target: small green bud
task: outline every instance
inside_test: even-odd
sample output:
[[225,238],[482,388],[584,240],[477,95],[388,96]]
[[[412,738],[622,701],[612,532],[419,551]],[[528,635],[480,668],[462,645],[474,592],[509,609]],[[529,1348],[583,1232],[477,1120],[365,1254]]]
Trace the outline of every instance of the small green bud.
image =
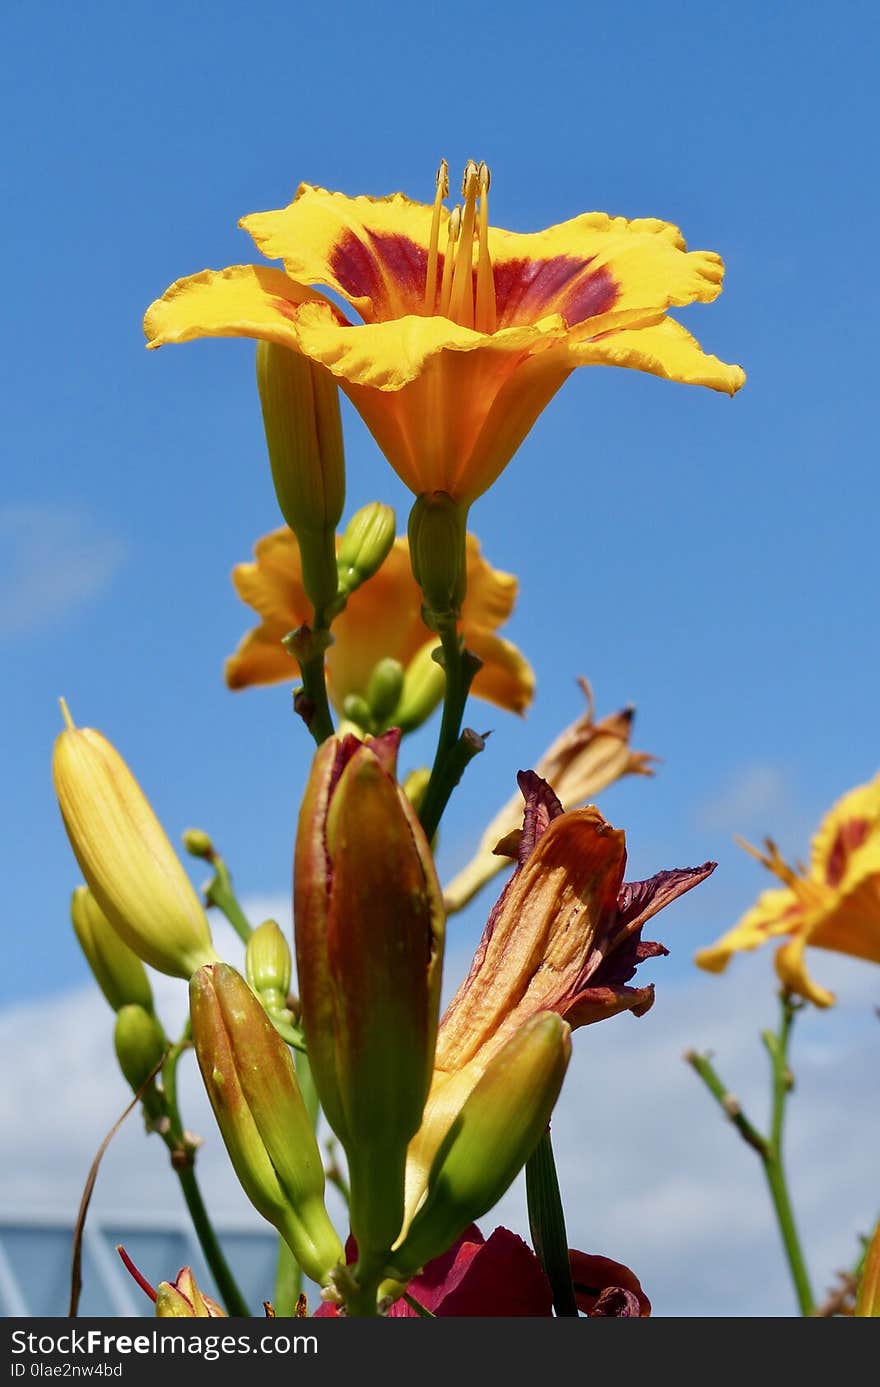
[[168,1044],[166,1036],[153,1013],[138,1005],[125,1005],[118,1011],[114,1033],[114,1046],[121,1071],[134,1092],[138,1092],[149,1076],[163,1060]]
[[204,831],[200,829],[186,829],[182,835],[183,846],[189,855],[211,862],[215,856],[215,850],[210,836]]
[[395,714],[395,722],[406,732],[416,729],[430,716],[442,700],[444,694],[446,678],[443,667],[434,658],[434,652],[440,649],[435,638],[425,643],[411,660],[405,671],[401,696]]
[[247,943],[245,959],[247,982],[258,995],[268,1011],[286,1009],[292,974],[291,950],[278,924],[272,920],[267,920],[254,930]]
[[368,682],[366,699],[375,722],[378,726],[383,726],[393,719],[402,692],[404,681],[404,672],[400,662],[390,657],[385,657],[373,669]]
[[376,573],[384,562],[394,542],[396,527],[396,517],[392,508],[382,503],[373,502],[358,510],[346,526],[337,554],[339,591],[347,596]]
[[417,497],[410,513],[408,528],[409,549],[413,574],[423,593],[426,619],[435,630],[436,623],[458,618],[467,587],[466,538],[468,507],[454,500],[444,491],[424,493]]
[[332,373],[297,352],[270,342],[257,344],[257,379],[274,485],[281,512],[299,542],[305,590],[317,612],[323,612],[337,595],[337,580],[335,532],[342,514],[345,492],[345,462],[338,389]]
[[373,730],[373,719],[370,707],[366,700],[359,694],[348,694],[343,701],[343,710],[344,716],[362,730],[367,732]]
[[151,1013],[153,1006],[152,989],[144,966],[138,957],[120,937],[105,916],[87,887],[79,886],[73,893],[71,903],[71,919],[75,933],[92,972],[106,999],[115,1012],[131,1003]]
[[453,1122],[433,1162],[424,1199],[400,1248],[393,1255],[389,1272],[404,1280],[447,1249],[468,1225],[482,1216],[501,1198],[545,1132],[563,1080],[571,1052],[570,1027],[555,1012],[538,1013],[515,1032],[490,1063]]

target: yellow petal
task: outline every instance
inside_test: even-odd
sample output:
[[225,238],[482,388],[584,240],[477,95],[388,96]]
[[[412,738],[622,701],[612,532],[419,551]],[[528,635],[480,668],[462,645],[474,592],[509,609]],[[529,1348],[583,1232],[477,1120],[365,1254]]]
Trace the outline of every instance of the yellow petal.
[[849,791],[841,797],[824,818],[813,840],[811,850],[811,875],[833,887],[842,884],[857,854],[861,858],[867,848],[874,855],[880,870],[880,774],[873,781]]
[[[299,283],[326,285],[347,299],[367,323],[419,312],[424,296],[433,206],[414,202],[399,193],[384,198],[352,197],[303,183],[286,208],[245,216],[240,223],[268,259],[282,259],[288,274]],[[445,227],[449,214],[444,207],[441,211],[441,227]]]
[[687,252],[679,228],[655,219],[628,220],[599,213],[586,213],[540,232],[524,235],[501,230],[489,230],[489,249],[493,261],[499,326],[538,320],[550,313],[560,313],[570,327],[613,311],[620,312],[655,310],[714,300],[721,291],[724,269],[721,257],[710,251]]
[[262,617],[285,625],[285,633],[311,618],[311,606],[303,588],[301,562],[298,543],[292,532],[285,526],[260,538],[254,546],[255,562],[236,565],[231,576],[238,595]]
[[465,636],[466,646],[484,663],[473,681],[472,691],[474,695],[507,710],[523,714],[534,698],[535,678],[533,668],[513,643],[487,631],[473,630]]
[[518,589],[518,579],[513,575],[493,568],[482,555],[479,541],[475,535],[468,533],[466,544],[467,592],[462,608],[462,621],[465,632],[472,626],[494,631],[509,619],[513,611]]
[[804,907],[792,890],[787,888],[770,890],[763,893],[754,907],[745,913],[737,924],[713,945],[699,951],[695,956],[696,964],[709,972],[722,972],[735,952],[755,950],[769,939],[798,929],[804,918]]
[[283,623],[265,623],[253,629],[244,636],[236,650],[225,662],[224,673],[226,684],[232,690],[290,681],[298,677],[299,665],[282,644],[282,638],[293,628]]
[[570,347],[571,362],[580,365],[609,365],[633,368],[681,383],[701,385],[733,395],[745,383],[745,374],[740,366],[723,363],[715,356],[706,354],[687,330],[669,317],[649,327],[612,332],[596,340],[582,341]]
[[292,348],[298,346],[294,321],[298,307],[306,302],[323,301],[329,314],[335,312],[321,294],[293,282],[281,271],[270,267],[239,265],[219,271],[206,270],[175,282],[146,312],[144,330],[150,348],[207,337],[248,337],[270,341]]
[[778,950],[775,957],[775,965],[778,976],[786,989],[810,1001],[820,1008],[826,1008],[834,1004],[835,995],[814,982],[807,972],[804,955],[807,939],[801,935],[797,935]]

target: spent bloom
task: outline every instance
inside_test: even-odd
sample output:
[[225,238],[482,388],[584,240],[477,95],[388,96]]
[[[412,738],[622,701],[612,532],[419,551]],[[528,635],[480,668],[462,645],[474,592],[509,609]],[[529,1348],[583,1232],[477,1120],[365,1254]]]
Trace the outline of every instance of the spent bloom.
[[[744,371],[708,354],[666,310],[712,300],[722,291],[723,263],[713,251],[688,252],[679,228],[656,218],[625,219],[591,211],[536,233],[520,234],[489,225],[489,169],[470,160],[465,168],[460,205],[448,210],[449,179],[445,160],[438,171],[434,204],[415,203],[403,195],[351,197],[303,183],[287,208],[249,215],[241,221],[262,254],[284,266],[238,265],[177,280],[147,311],[144,326],[150,347],[212,336],[246,336],[292,349],[332,373],[361,415],[388,460],[413,493],[443,492],[466,506],[484,492],[503,470],[550,399],[577,366],[602,364],[627,367],[733,394],[744,384]],[[329,289],[350,305],[355,322],[320,290]]]
[[521,772],[518,778],[526,803],[516,869],[491,912],[468,975],[448,1006],[438,1032],[433,1081],[420,1131],[409,1148],[407,1202],[410,1211],[418,1204],[433,1158],[461,1107],[503,1047],[534,1016],[554,1011],[574,1029],[628,1010],[641,1017],[653,1004],[653,986],[629,986],[641,961],[667,953],[664,945],[641,940],[642,926],[662,908],[709,876],[715,864],[662,872],[645,881],[624,884],[625,834],[609,825],[594,806],[565,813],[552,789],[533,772]]
[[784,887],[765,891],[730,931],[695,956],[699,966],[714,973],[722,971],[736,952],[753,950],[774,937],[786,939],[775,955],[776,970],[785,988],[823,1008],[834,1003],[834,995],[809,977],[804,954],[809,945],[880,963],[880,774],[875,779],[846,793],[827,814],[813,839],[809,866],[787,866],[772,839],[766,839],[766,854],[742,844],[783,883]]

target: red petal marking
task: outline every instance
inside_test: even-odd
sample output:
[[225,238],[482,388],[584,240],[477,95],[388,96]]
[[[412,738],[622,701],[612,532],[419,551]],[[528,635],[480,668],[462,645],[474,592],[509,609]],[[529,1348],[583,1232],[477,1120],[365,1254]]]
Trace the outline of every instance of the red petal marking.
[[372,305],[369,321],[383,321],[421,310],[427,271],[427,249],[405,236],[393,233],[379,233],[363,228],[360,234],[350,230],[344,232],[334,247],[330,257],[330,267],[341,288],[353,298],[370,298]]
[[558,256],[548,260],[504,261],[493,268],[499,327],[531,323],[554,312],[560,313],[570,327],[609,310],[619,298],[619,287],[606,266],[589,270],[593,257],[583,260],[568,256]]
[[827,882],[833,889],[839,885],[845,873],[849,857],[867,839],[869,828],[868,821],[861,819],[852,819],[843,824],[838,832],[829,855],[826,871]]

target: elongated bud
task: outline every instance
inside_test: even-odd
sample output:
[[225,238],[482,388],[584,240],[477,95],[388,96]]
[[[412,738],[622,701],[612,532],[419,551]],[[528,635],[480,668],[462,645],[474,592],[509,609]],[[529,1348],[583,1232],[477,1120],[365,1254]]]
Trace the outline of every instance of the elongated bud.
[[[127,1005],[118,1010],[114,1032],[114,1046],[121,1071],[134,1092],[138,1092],[161,1063],[167,1050],[167,1039],[160,1024],[152,1013],[137,1005]],[[146,1110],[153,1116],[158,1115],[158,1108],[149,1099],[149,1095],[144,1094]]]
[[401,664],[391,657],[385,657],[375,666],[369,678],[366,697],[373,719],[377,726],[384,727],[391,719],[398,705],[404,682],[404,673]]
[[516,1032],[496,1056],[465,1102],[435,1158],[429,1176],[426,1196],[400,1248],[393,1254],[392,1265],[405,1279],[448,1248],[468,1225],[483,1215],[501,1198],[544,1134],[563,1081],[571,1051],[570,1028],[556,1013],[539,1013]]
[[215,852],[212,840],[206,832],[199,828],[186,829],[182,835],[182,843],[188,855],[211,862],[214,858]]
[[347,596],[376,573],[384,562],[394,542],[396,527],[395,513],[391,507],[379,502],[372,502],[358,510],[348,523],[342,537],[337,555],[339,590]]
[[53,760],[53,775],[56,793],[70,843],[91,892],[108,921],[139,958],[163,973],[188,979],[197,968],[216,959],[206,916],[192,885],[159,822],[128,767],[109,742],[95,729],[74,727],[71,723],[56,739]]
[[278,924],[272,920],[267,920],[253,931],[246,946],[246,974],[249,985],[260,997],[269,1011],[286,1008],[291,981],[292,963],[290,948]]
[[417,815],[420,811],[431,776],[431,770],[427,767],[420,767],[409,772],[405,779],[403,788]]
[[422,591],[427,620],[432,627],[440,620],[458,619],[467,587],[466,534],[468,508],[444,492],[428,492],[418,496],[410,513],[408,528],[409,548],[413,574]]
[[257,344],[257,378],[273,479],[280,510],[299,543],[305,590],[317,611],[324,612],[337,594],[335,532],[343,511],[345,492],[345,462],[338,389],[332,374],[295,351],[263,340]]
[[117,1012],[123,1007],[132,1004],[151,1012],[153,1007],[152,990],[143,963],[123,940],[106,918],[88,888],[80,885],[73,893],[71,903],[71,919],[77,938],[95,979],[109,1004]]
[[201,1291],[189,1267],[184,1267],[179,1273],[174,1283],[160,1282],[156,1289],[156,1317],[192,1318],[199,1317],[226,1317],[222,1308],[212,1299]]
[[351,1226],[362,1256],[386,1252],[399,1235],[403,1213],[403,1173],[408,1142],[419,1127],[433,1069],[442,963],[443,917],[441,899],[430,850],[410,803],[392,776],[399,736],[395,731],[364,744],[353,736],[325,741],[315,758],[300,816],[295,860],[295,912],[297,969],[310,1062],[324,1111],[346,1150],[351,1182]]
[[880,1317],[880,1222],[878,1222],[867,1250],[860,1279],[854,1315],[858,1317]]
[[324,1170],[314,1131],[302,1098],[289,1051],[244,979],[227,965],[218,964],[196,972],[190,983],[190,1010],[194,1045],[203,1079],[229,1156],[243,1189],[258,1211],[277,1228],[306,1274],[323,1285],[337,1262],[344,1260],[342,1248],[324,1206]]
[[434,658],[434,652],[440,648],[435,638],[425,643],[408,664],[404,673],[403,688],[395,713],[395,724],[405,732],[416,729],[432,714],[443,698],[446,679],[444,669]]

